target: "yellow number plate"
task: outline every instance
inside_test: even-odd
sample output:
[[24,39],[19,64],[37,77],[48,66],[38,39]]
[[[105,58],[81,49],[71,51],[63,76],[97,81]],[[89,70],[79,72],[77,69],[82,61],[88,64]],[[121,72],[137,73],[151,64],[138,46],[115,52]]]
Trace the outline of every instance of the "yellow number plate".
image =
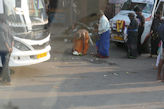
[[45,53],[44,53],[37,55],[37,59],[42,58],[47,56],[47,52]]
[[117,36],[112,37],[116,40],[124,40],[123,37]]

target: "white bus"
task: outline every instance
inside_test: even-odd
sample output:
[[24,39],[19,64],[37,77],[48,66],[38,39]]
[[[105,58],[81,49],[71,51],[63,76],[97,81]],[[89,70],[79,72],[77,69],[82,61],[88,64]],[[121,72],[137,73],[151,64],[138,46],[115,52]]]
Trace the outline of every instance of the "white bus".
[[48,23],[48,19],[46,13],[45,7],[44,0],[0,0],[0,14],[6,14],[7,16],[7,22],[13,31],[13,35],[15,44],[10,59],[9,65],[12,66],[22,66],[34,64],[46,61],[51,58],[50,57],[50,52],[51,48],[49,43],[50,37],[50,32],[44,26]]
[[[144,30],[142,35],[141,38],[141,44],[143,44],[147,35],[149,34],[151,27],[154,14],[157,3],[157,0],[127,0],[123,5],[123,6],[120,12],[115,16],[111,19],[110,18],[111,30],[111,40],[115,41],[113,42],[125,43],[127,40],[127,34],[125,26],[126,27],[129,25],[130,21],[128,17],[128,13],[134,13],[133,8],[134,10],[134,7],[138,6],[143,10],[142,13],[145,18],[145,30]],[[124,26],[120,26],[120,24],[122,25],[124,25]],[[122,24],[120,23],[124,23],[125,24]],[[121,28],[118,28],[119,27]]]

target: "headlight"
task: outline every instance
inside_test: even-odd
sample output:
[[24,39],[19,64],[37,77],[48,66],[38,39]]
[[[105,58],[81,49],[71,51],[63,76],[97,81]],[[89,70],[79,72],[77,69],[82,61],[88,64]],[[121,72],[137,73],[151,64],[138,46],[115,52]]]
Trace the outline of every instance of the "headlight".
[[29,51],[30,50],[27,46],[20,42],[15,40],[14,43],[14,47],[20,50],[25,51]]

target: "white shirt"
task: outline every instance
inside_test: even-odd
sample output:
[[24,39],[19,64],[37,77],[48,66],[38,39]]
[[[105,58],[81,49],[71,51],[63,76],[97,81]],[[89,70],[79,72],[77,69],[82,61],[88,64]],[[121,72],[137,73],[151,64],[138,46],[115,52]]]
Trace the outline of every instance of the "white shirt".
[[99,22],[98,33],[101,34],[109,30],[110,28],[110,26],[109,21],[105,15],[104,15],[100,18]]

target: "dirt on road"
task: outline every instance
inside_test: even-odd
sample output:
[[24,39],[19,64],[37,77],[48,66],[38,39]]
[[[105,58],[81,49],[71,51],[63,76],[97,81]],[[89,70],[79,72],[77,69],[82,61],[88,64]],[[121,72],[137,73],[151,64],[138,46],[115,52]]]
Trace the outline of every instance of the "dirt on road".
[[149,58],[148,54],[144,54],[136,59],[127,59],[125,49],[119,48],[112,43],[110,47],[110,57],[107,59],[100,59],[93,56],[96,50],[94,46],[90,46],[89,50],[87,55],[83,56],[74,56],[71,54],[72,48],[72,42],[71,37],[63,36],[58,36],[54,32],[52,35],[51,45],[52,49],[51,54],[51,59],[46,62],[34,65],[21,67],[12,68],[15,72],[12,76],[12,80],[11,85],[0,85],[0,106],[4,107],[9,105],[11,108],[15,106],[20,109],[128,109],[126,108],[135,109],[164,109],[164,96],[162,96],[164,93],[164,85],[162,82],[156,81],[156,73],[157,71],[153,68],[155,64],[156,58]]

